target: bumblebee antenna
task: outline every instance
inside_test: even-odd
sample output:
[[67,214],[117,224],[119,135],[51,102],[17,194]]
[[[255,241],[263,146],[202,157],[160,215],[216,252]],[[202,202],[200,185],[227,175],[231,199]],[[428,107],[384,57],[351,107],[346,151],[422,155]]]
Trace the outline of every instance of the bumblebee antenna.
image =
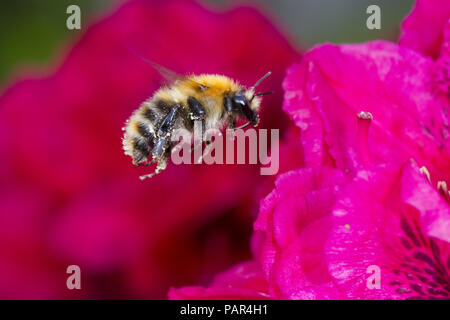
[[254,96],[260,96],[269,94],[273,94],[273,91],[267,91],[269,92],[265,92],[254,94]]
[[265,79],[269,76],[271,75],[271,71],[268,72],[255,83],[251,88],[254,89]]
[[[269,76],[271,75],[271,71],[268,72],[258,80],[257,81],[250,89],[250,90],[254,91],[255,88],[265,79]],[[250,100],[250,103],[253,100],[255,96],[258,96],[273,93],[271,92],[266,92],[262,93],[254,94],[253,95]]]

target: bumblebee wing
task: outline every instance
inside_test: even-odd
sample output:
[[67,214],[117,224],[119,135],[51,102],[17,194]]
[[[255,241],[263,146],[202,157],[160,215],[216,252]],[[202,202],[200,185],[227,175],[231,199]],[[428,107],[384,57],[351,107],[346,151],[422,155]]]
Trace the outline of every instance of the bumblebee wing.
[[198,87],[203,89],[208,88],[208,87],[191,79],[190,77],[182,75],[179,74],[148,59],[139,54],[134,50],[127,46],[129,50],[139,57],[144,61],[155,69],[167,82],[172,83],[177,81],[181,81],[190,82],[194,85]]
[[193,86],[197,87],[201,90],[203,90],[209,88],[209,87],[196,81],[191,79],[189,76],[181,75],[154,62],[150,61],[146,60],[155,70],[159,72],[162,77],[166,80],[170,82],[180,81],[187,82],[191,83]]
[[170,82],[174,82],[180,80],[185,80],[186,76],[181,75],[175,72],[156,63],[148,60],[144,60],[150,65],[166,80]]

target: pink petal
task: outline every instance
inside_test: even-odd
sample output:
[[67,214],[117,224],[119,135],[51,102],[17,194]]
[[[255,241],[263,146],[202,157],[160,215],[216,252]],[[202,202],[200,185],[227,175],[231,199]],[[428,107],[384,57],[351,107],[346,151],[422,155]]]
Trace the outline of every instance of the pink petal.
[[450,96],[450,76],[449,78],[450,70],[450,18],[443,31],[444,35],[444,40],[441,47],[440,55],[437,60],[435,65],[432,82],[433,82],[433,88],[437,95],[439,95],[442,100],[442,104],[448,104],[448,100]]
[[325,217],[311,223],[304,227],[300,234],[288,247],[281,249],[273,266],[272,277],[276,284],[276,289],[282,297],[289,299],[306,300],[340,299],[343,297],[334,284],[328,272],[325,258],[323,253],[323,249],[332,225],[329,217]]
[[450,206],[429,182],[424,175],[419,173],[417,165],[413,164],[406,167],[401,181],[402,187],[402,200],[406,203],[410,204],[420,212],[421,224],[426,234],[443,240],[449,242],[450,242]]
[[414,49],[424,54],[433,58],[437,58],[440,52],[442,43],[444,38],[443,31],[445,25],[450,17],[450,3],[446,0],[417,0],[412,12],[406,17],[402,24],[402,33],[399,41],[400,45]]
[[[318,169],[308,168],[288,172],[279,176],[276,182],[276,188],[262,201],[259,216],[255,223],[255,230],[264,232],[266,240],[261,250],[260,258],[267,278],[271,287],[271,294],[276,297],[288,299],[309,299],[316,298],[321,299],[336,297],[337,293],[323,264],[319,267],[323,252],[322,248],[327,235],[326,229],[330,228],[327,218],[342,185],[346,180],[341,171],[329,168],[322,168]],[[321,293],[314,292],[318,289]],[[323,236],[323,241],[319,238]]]
[[339,169],[354,170],[366,165],[361,156],[358,138],[357,115],[361,110],[369,112],[374,116],[368,138],[370,155],[373,161],[402,163],[412,157],[421,165],[426,165],[435,178],[450,178],[447,170],[450,159],[450,153],[447,124],[448,120],[444,112],[448,107],[448,102],[437,98],[433,92],[431,84],[435,65],[433,61],[411,50],[384,41],[377,41],[364,44],[339,46],[327,44],[317,47],[306,54],[300,63],[291,67],[283,84],[285,91],[284,109],[302,130],[302,140],[307,166],[318,166],[329,161],[330,156]]
[[258,263],[254,262],[246,262],[238,265],[223,273],[218,275],[213,282],[210,287],[206,288],[198,286],[185,287],[177,289],[173,288],[169,291],[169,299],[174,300],[189,300],[193,299],[212,300],[222,299],[239,300],[249,299],[253,300],[258,299],[269,299],[268,286],[261,269]]
[[[428,196],[435,200],[438,195],[436,191],[428,193],[420,181],[417,165],[408,163],[400,171],[393,167],[382,167],[358,172],[357,178],[345,188],[333,211],[335,220],[325,247],[325,255],[330,273],[339,290],[349,299],[394,299],[417,298],[438,298],[448,295],[439,283],[444,283],[441,274],[448,273],[449,266],[445,266],[449,258],[450,252],[450,243],[427,237],[426,230],[421,227],[420,220],[438,219],[448,224],[449,220],[447,204],[447,216],[437,216],[432,212],[425,211],[431,204],[424,198]],[[379,289],[368,286],[373,267],[379,268],[381,282]],[[431,206],[439,206],[443,209],[443,203]],[[422,191],[426,192],[419,196]]]

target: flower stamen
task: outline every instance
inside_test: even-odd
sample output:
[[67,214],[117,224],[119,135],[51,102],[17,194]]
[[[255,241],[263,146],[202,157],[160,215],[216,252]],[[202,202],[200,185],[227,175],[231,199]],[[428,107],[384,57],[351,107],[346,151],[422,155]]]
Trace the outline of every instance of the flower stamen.
[[[436,187],[438,191],[445,200],[450,203],[450,189],[449,191],[447,185],[446,181],[438,181]],[[433,184],[431,180],[431,176],[428,170],[425,166],[422,166],[419,170],[421,174],[425,175],[430,184]]]
[[424,174],[427,178],[430,183],[431,183],[431,179],[430,174],[428,170],[425,166],[422,166],[419,170],[421,174]]
[[371,166],[371,159],[369,150],[368,139],[369,128],[373,117],[371,113],[362,111],[357,114],[358,120],[358,138],[360,154],[363,163],[367,166]]
[[438,181],[437,184],[437,188],[438,190],[447,202],[450,202],[450,194],[448,190],[447,185],[445,181]]

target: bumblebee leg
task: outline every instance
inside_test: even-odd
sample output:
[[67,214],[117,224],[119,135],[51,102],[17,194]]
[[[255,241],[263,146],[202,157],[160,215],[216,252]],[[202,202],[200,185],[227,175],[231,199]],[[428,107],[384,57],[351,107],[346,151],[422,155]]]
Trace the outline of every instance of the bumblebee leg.
[[146,175],[140,176],[141,181],[142,180],[153,177],[154,176],[162,171],[167,167],[168,159],[170,154],[169,147],[169,143],[170,135],[168,135],[168,136],[160,138],[157,141],[152,155],[153,157],[151,163],[157,162],[157,164],[156,168],[154,172]]
[[138,167],[145,166],[145,167],[150,165],[156,162],[156,159],[152,159],[150,162],[140,163],[139,163],[134,166]]
[[141,179],[139,180],[144,180],[148,178],[152,178],[154,176],[158,174],[165,169],[166,169],[168,161],[168,157],[166,154],[165,156],[158,160],[158,162],[155,171],[149,174],[143,175],[139,177]]
[[233,109],[233,106],[231,98],[228,96],[227,95],[224,99],[224,107],[227,114],[227,129],[234,129],[236,125],[236,116],[232,113],[236,110]]
[[194,121],[197,120],[201,120],[205,119],[206,113],[204,108],[198,100],[193,97],[189,97],[187,101],[189,109],[189,113],[190,119]]
[[164,137],[170,136],[171,133],[175,123],[177,119],[177,116],[181,108],[181,106],[179,105],[175,105],[169,112],[162,121],[158,129],[157,130],[157,137],[161,138]]
[[227,128],[230,129],[234,129],[236,126],[236,119],[233,115],[229,114],[228,117],[227,124]]
[[201,121],[202,127],[202,140],[203,142],[203,138],[206,131],[206,120],[205,122],[206,113],[205,109],[199,101],[193,97],[189,97],[187,101],[189,110],[189,116],[192,121]]
[[191,153],[198,149],[198,148],[202,147],[202,144],[198,144],[197,146],[191,148]]
[[203,157],[207,155],[209,152],[208,146],[213,142],[210,140],[206,140],[205,144],[206,144],[205,150],[204,151],[197,161],[197,163],[201,163],[203,159]]
[[181,107],[180,105],[175,105],[169,112],[162,121],[157,131],[157,137],[158,137],[153,150],[152,155],[153,158],[151,162],[144,165],[149,165],[152,163],[157,162],[156,168],[154,172],[146,175],[140,176],[140,179],[143,180],[154,176],[164,170],[167,166],[169,156],[170,152],[168,152],[171,134],[175,123],[177,119],[177,115]]

